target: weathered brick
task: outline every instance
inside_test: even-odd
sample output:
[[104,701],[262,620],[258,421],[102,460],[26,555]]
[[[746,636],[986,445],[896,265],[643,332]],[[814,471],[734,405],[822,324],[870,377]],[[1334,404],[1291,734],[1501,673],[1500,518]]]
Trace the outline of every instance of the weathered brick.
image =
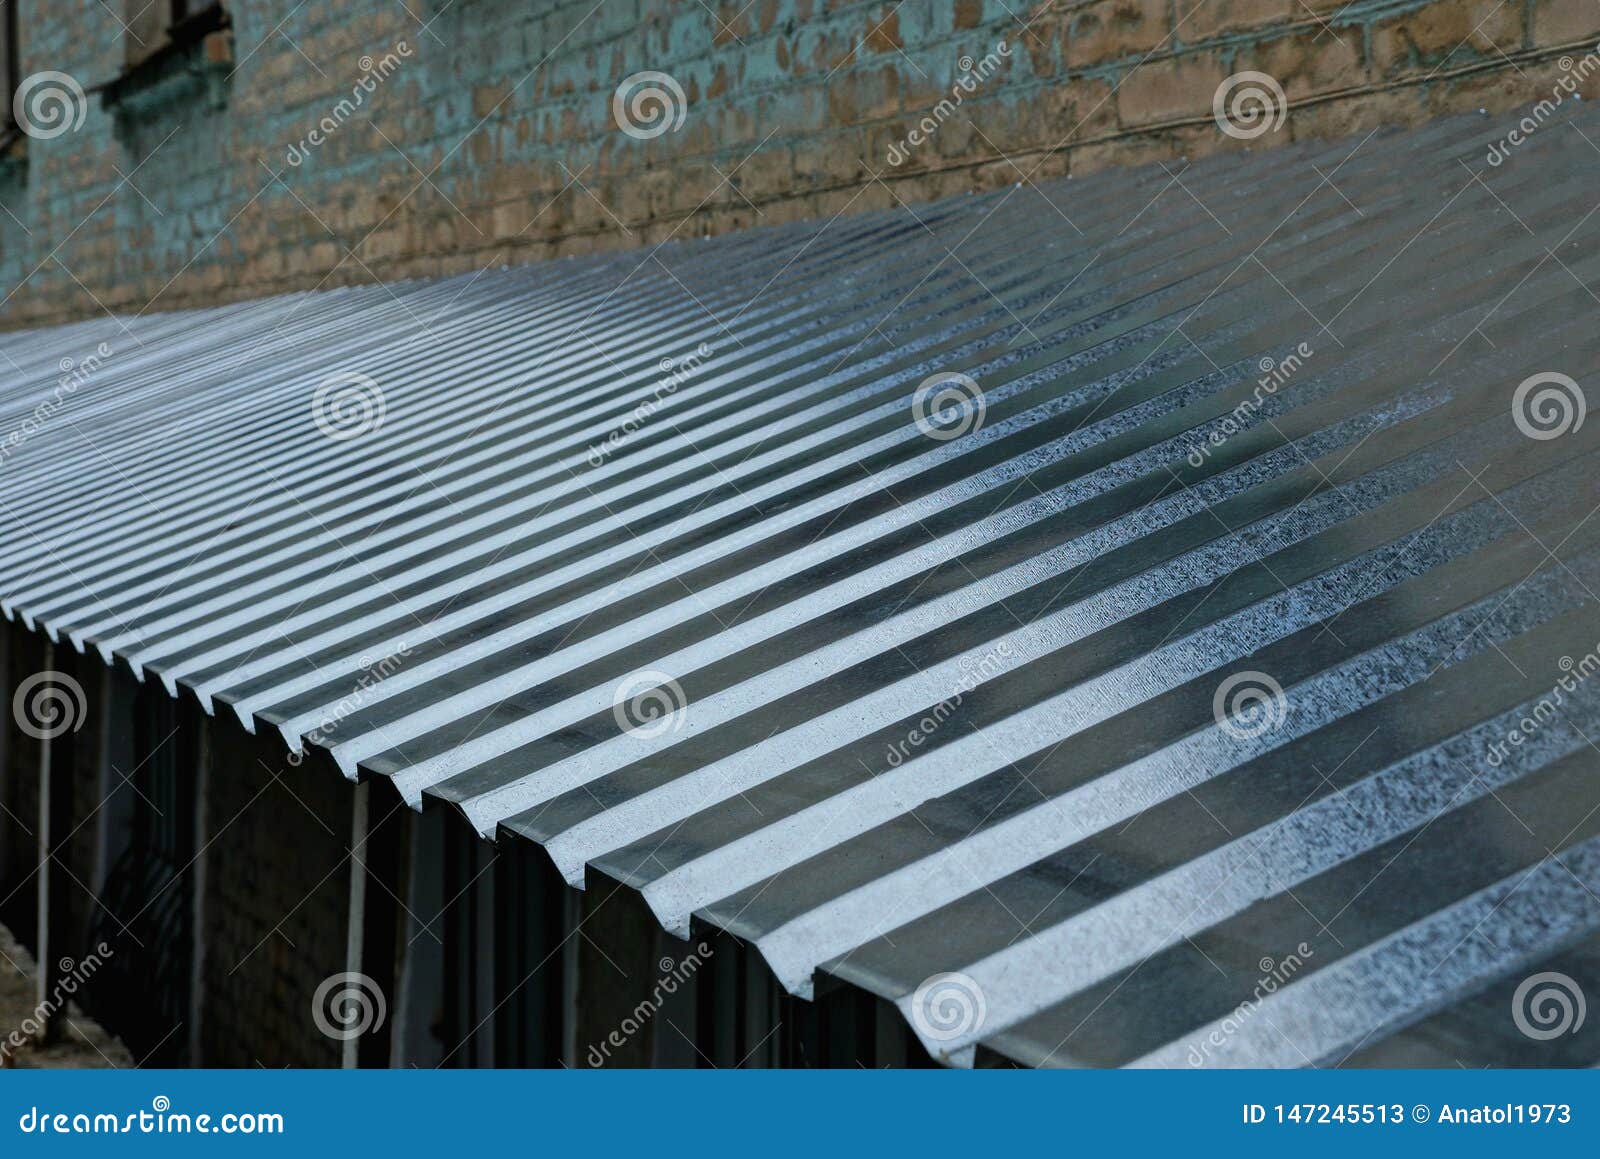
[[862,38],[863,45],[871,52],[888,52],[903,48],[904,44],[900,34],[898,6],[879,18],[869,18],[868,27]]
[[1177,36],[1183,41],[1192,43],[1229,33],[1308,18],[1310,14],[1304,9],[1299,9],[1294,0],[1206,0],[1202,3],[1180,6]]
[[1124,127],[1144,125],[1209,111],[1212,96],[1228,75],[1219,58],[1211,52],[1151,60],[1135,67],[1123,78],[1117,96],[1120,119]]
[[1366,66],[1360,36],[1353,34],[1335,37],[1320,29],[1312,28],[1262,42],[1252,53],[1250,66],[1277,79],[1290,100],[1358,85],[1366,81]]
[[1347,137],[1386,125],[1404,126],[1418,123],[1428,115],[1422,88],[1406,87],[1376,94],[1361,101],[1328,102],[1296,110],[1289,119],[1286,129],[1293,140]]
[[1523,32],[1521,11],[1499,0],[1438,0],[1425,8],[1380,22],[1372,28],[1372,60],[1377,76],[1390,77],[1418,68],[1431,68],[1447,60],[1463,62],[1481,57],[1497,57],[1520,50]]
[[[136,310],[207,304],[291,288],[472,268],[489,259],[522,262],[681,235],[836,208],[886,168],[909,199],[1016,178],[994,150],[1079,168],[1237,145],[1207,124],[1217,84],[1240,69],[1269,71],[1294,98],[1347,91],[1349,95],[1295,110],[1289,130],[1259,139],[1257,146],[1448,111],[1532,100],[1555,79],[1556,62],[1510,65],[1498,51],[1600,39],[1600,2],[1586,0],[1444,0],[1351,6],[1330,0],[1060,0],[1050,7],[955,0],[900,6],[851,0],[612,0],[591,16],[589,3],[443,5],[430,35],[393,0],[347,0],[294,10],[296,0],[257,0],[234,11],[233,72],[220,109],[186,98],[118,121],[93,101],[78,132],[27,142],[25,167],[0,162],[0,201],[27,229],[0,214],[0,274],[17,286],[0,327],[58,321],[100,312],[94,301],[45,254],[65,239],[60,257],[102,302]],[[22,71],[65,70],[85,82],[113,75],[123,62],[120,35],[98,0],[23,6]],[[644,71],[667,72],[684,91],[682,126],[643,141],[624,135],[613,118],[612,95],[625,78]],[[949,96],[960,57],[988,52],[1003,37],[1012,55],[903,167],[887,166],[886,146]],[[404,40],[412,54],[295,166],[285,158],[357,83],[361,56],[381,57]],[[1489,70],[1411,87],[1453,52]],[[227,36],[207,41],[198,55],[227,70]],[[718,178],[739,166],[739,192],[763,207],[759,217]],[[555,195],[576,174],[629,232],[580,190]],[[352,244],[372,233],[356,263],[334,236]],[[1395,93],[1367,91],[1375,81],[1403,85]],[[116,185],[134,169],[140,193]],[[882,196],[877,189],[850,205],[861,210]]]
[[1163,46],[1170,47],[1171,20],[1168,0],[1110,0],[1075,14],[1067,26],[1067,59],[1070,66],[1076,68],[1137,54],[1142,55]]
[[[1047,143],[1056,144],[1066,140],[1076,141],[1098,137],[1116,131],[1118,124],[1118,101],[1112,82],[1089,78],[1076,79],[1071,87],[1073,98],[1070,120],[1064,121],[1050,117],[1060,128],[1047,134]],[[1046,113],[1048,118],[1050,111],[1047,103]]]
[[1146,163],[1169,160],[1179,155],[1169,133],[1163,133],[1139,137],[1127,142],[1121,141],[1090,145],[1074,152],[1072,158],[1072,172],[1079,174],[1087,174],[1113,167],[1128,164],[1130,154],[1136,159],[1133,163]]
[[1530,17],[1532,42],[1537,45],[1562,44],[1600,37],[1600,3],[1595,0],[1534,0]]

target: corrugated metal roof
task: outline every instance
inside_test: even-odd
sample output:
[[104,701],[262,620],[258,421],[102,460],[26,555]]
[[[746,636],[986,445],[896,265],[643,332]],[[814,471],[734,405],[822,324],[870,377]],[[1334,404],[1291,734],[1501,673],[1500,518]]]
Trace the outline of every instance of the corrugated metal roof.
[[304,294],[184,314],[117,318],[7,336],[0,434],[4,612],[198,696],[206,707],[329,749],[341,768],[453,802],[480,831],[540,841],[574,885],[593,866],[635,885],[674,932],[697,916],[754,940],[784,985],[807,994],[819,969],[897,1001],[935,1053],[965,1063],[979,1044],[1030,1065],[1593,1062],[1597,1032],[1547,1036],[1551,973],[1582,994],[1600,963],[1600,697],[1587,679],[1600,640],[1596,425],[1581,423],[1582,386],[1596,374],[1595,115],[1566,108],[1497,167],[1484,161],[1496,118],[1016,188],[924,206],[453,279]]

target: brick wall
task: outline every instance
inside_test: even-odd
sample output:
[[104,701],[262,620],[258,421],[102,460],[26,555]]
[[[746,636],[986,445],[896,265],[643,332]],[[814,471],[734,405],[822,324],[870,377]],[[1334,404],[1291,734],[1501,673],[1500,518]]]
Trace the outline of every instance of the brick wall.
[[[1277,144],[1479,107],[1498,113],[1549,95],[1562,65],[1600,39],[1600,0],[932,0],[862,3],[834,0],[343,0],[233,0],[233,30],[206,43],[193,70],[107,110],[92,87],[115,77],[127,54],[120,25],[100,0],[20,0],[22,71],[64,70],[91,91],[83,124],[0,160],[0,269],[7,292],[0,324],[14,327],[114,310],[170,309],[313,286],[438,274],[908,202],[1102,166]],[[1246,142],[1220,133],[1211,111],[1218,85],[1243,70],[1268,74],[1282,87],[1289,107],[1282,126]],[[682,92],[682,124],[652,137],[621,132],[612,105],[620,81],[644,69],[667,73]],[[309,135],[328,118],[320,145]]]

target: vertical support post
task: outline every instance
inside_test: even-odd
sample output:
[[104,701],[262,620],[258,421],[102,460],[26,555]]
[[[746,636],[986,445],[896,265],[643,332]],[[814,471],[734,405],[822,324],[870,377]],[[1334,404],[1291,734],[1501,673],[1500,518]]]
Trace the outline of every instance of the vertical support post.
[[580,982],[579,951],[581,938],[576,934],[582,922],[581,893],[572,889],[564,889],[561,894],[563,909],[563,938],[561,956],[561,1007],[563,1014],[561,1032],[561,1059],[567,1068],[577,1068],[580,1064],[578,1053],[579,1025],[579,990]]
[[[346,971],[352,975],[362,974],[365,920],[367,875],[366,843],[368,838],[370,782],[363,781],[356,785],[353,799],[351,841],[351,865],[346,957]],[[342,1069],[353,1069],[358,1066],[360,1042],[359,1035],[342,1042]]]
[[110,799],[118,788],[118,778],[112,766],[113,690],[113,669],[107,664],[101,674],[95,757],[96,797],[103,804],[95,811],[95,862],[89,885],[98,898],[104,896],[112,859],[112,809],[108,807]]
[[[0,723],[0,883],[5,883],[5,875],[11,863],[11,836],[10,827],[14,820],[8,803],[11,799],[10,760],[11,727],[9,723]],[[6,623],[0,621],[0,711],[11,712],[10,652],[12,631]]]
[[203,1046],[204,984],[206,955],[205,912],[208,875],[208,806],[213,754],[211,720],[196,713],[199,718],[196,758],[194,814],[194,856],[192,865],[190,998],[187,1060],[190,1067],[203,1066]]
[[[52,937],[54,923],[51,901],[51,881],[50,862],[53,851],[52,806],[53,792],[52,761],[53,741],[50,730],[46,730],[40,740],[38,807],[36,964],[36,1015],[40,1027],[38,1040],[47,1043],[57,1040],[59,1027],[52,1008],[51,997],[56,981],[56,949]],[[54,671],[54,644],[46,642],[43,653],[44,671]]]

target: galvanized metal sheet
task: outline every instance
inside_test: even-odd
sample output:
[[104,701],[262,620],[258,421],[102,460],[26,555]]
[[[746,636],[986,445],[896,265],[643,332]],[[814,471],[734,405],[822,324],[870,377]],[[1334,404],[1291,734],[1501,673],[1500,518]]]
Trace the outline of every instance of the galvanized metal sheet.
[[1600,249],[1588,148],[1600,118],[1567,107],[1498,167],[1483,159],[1499,125],[1487,118],[1094,177],[598,258],[10,334],[0,401],[0,608],[287,743],[326,747],[345,774],[387,777],[407,801],[448,800],[485,836],[537,840],[575,886],[596,868],[635,885],[671,931],[702,919],[753,939],[786,987],[808,995],[820,970],[894,1000],[936,1056],[968,1064],[979,1047],[1030,1065],[1264,1065],[1595,1061],[1600,1051],[1578,1012],[1600,977],[1600,730],[1598,432],[1581,417],[1597,364]]

